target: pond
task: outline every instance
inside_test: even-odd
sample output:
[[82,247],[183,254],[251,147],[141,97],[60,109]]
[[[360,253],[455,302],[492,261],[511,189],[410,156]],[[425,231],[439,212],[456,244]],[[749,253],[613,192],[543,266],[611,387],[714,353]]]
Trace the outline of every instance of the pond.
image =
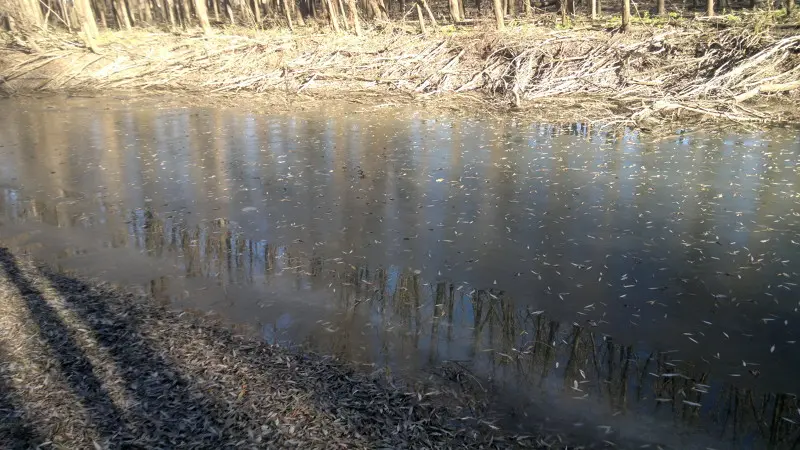
[[789,129],[685,131],[658,137],[588,126],[532,124],[517,117],[333,104],[287,114],[251,107],[190,106],[164,99],[53,98],[0,100],[0,243],[28,251],[62,269],[141,288],[176,308],[214,313],[233,325],[245,325],[270,342],[302,346],[404,377],[443,377],[457,369],[459,381],[489,395],[506,428],[569,434],[617,444],[669,448],[790,448],[800,444],[798,275],[800,271],[800,132]]

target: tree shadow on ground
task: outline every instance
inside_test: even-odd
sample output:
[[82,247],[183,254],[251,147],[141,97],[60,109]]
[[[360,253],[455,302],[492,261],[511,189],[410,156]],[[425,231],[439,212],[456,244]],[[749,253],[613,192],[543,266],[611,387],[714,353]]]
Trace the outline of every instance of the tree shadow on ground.
[[[90,287],[79,281],[54,274],[22,270],[11,253],[0,247],[0,266],[10,281],[16,286],[28,309],[28,313],[40,330],[40,337],[57,363],[57,367],[73,394],[78,397],[91,425],[104,440],[104,445],[113,448],[128,445],[143,446],[147,448],[169,446],[214,446],[230,440],[224,430],[226,425],[215,413],[212,403],[182,377],[174,367],[139,334],[135,315],[123,310],[114,310],[115,304],[100,301],[84,302]],[[112,371],[118,375],[124,387],[126,400],[123,406],[115,404],[102,380],[96,374],[100,372],[94,365],[74,336],[78,327],[85,327],[100,349],[91,355],[103,365],[113,364]],[[64,301],[67,308],[75,313],[83,323],[79,324],[67,324],[31,279],[43,275]],[[29,443],[32,435],[20,424],[7,427],[11,436],[17,439],[11,445]]]
[[[437,409],[420,404],[416,397],[364,377],[322,357],[287,352],[238,335],[223,326],[209,325],[206,319],[185,318],[152,301],[21,262],[0,247],[0,268],[21,293],[25,305],[52,357],[69,393],[80,399],[81,423],[70,423],[73,428],[92,428],[101,439],[100,446],[111,448],[230,448],[237,447],[296,448],[382,448],[463,446],[471,440],[448,425]],[[20,421],[7,426],[12,446],[29,447],[37,438]],[[49,423],[61,421],[58,412],[47,412]],[[85,436],[71,444],[93,445]],[[41,417],[33,417],[29,425],[42,425]],[[0,405],[3,411],[17,405]]]

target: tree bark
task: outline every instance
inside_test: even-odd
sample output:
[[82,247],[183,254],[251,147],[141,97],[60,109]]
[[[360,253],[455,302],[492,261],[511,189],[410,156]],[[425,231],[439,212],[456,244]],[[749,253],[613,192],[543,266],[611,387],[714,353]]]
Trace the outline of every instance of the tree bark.
[[176,26],[176,22],[174,6],[174,0],[164,0],[163,7],[168,18],[171,27],[173,30]]
[[99,33],[92,9],[89,0],[74,0],[74,6],[82,32],[83,32],[87,47],[96,53],[98,52],[94,42]]
[[291,16],[292,14],[291,8],[289,6],[289,0],[283,0],[283,7],[286,19],[290,30],[294,32],[294,29]]
[[97,16],[99,16],[101,28],[105,30],[108,28],[107,17],[107,8],[104,0],[96,0],[94,3],[97,12]]
[[714,0],[707,0],[707,12],[706,10],[707,16],[711,17],[715,15],[714,10]]
[[421,32],[423,35],[427,34],[424,18],[421,6],[420,5],[418,1],[416,4],[416,8],[418,19],[420,26]]
[[361,36],[362,32],[359,15],[356,4],[356,0],[348,0],[348,5],[351,19],[353,27],[357,36]]
[[503,9],[502,0],[493,0],[493,6],[495,17],[496,22],[496,26],[498,30],[504,30],[505,28],[504,17],[504,13]]
[[232,25],[236,25],[236,17],[233,13],[233,6],[231,6],[231,0],[219,0],[225,2],[225,15],[228,16],[228,20],[230,20],[231,24]]
[[257,27],[261,25],[261,11],[260,7],[259,2],[258,0],[251,0],[252,2],[252,9],[254,17],[255,22]]
[[532,13],[531,0],[523,0],[524,10],[525,16],[528,17],[532,17]]
[[347,19],[347,14],[344,3],[344,0],[338,0],[337,5],[338,3],[337,16],[341,17],[345,30],[348,31],[350,30],[350,25]]
[[454,23],[457,23],[461,21],[460,17],[460,9],[458,6],[458,0],[449,0],[449,10],[451,18]]
[[666,16],[665,0],[657,0],[657,15],[662,16]]
[[429,6],[427,0],[418,0],[421,2],[422,6],[426,12],[433,27],[436,28],[438,25],[434,15],[433,15],[432,11]]
[[113,4],[114,14],[118,25],[120,29],[124,27],[126,31],[131,29],[131,24],[127,10],[124,0],[114,0]]
[[205,34],[211,34],[212,30],[209,21],[206,3],[205,4],[205,0],[194,0],[194,5],[196,14],[200,23],[202,29]]
[[329,17],[329,19],[333,28],[336,33],[340,32],[337,15],[336,9],[334,5],[331,0],[325,0],[326,7]]
[[597,18],[597,9],[598,1],[596,0],[589,0],[591,4],[591,20],[596,22]]
[[[630,0],[623,0],[622,15],[622,21],[621,30],[624,32],[629,30],[630,26]],[[708,0],[711,1],[713,0]]]

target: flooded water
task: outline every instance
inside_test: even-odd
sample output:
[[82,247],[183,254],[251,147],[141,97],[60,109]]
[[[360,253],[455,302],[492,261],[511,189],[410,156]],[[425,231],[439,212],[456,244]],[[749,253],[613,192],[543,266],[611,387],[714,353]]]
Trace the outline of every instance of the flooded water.
[[368,109],[331,105],[292,114],[181,106],[152,100],[51,98],[0,101],[0,242],[100,279],[140,286],[177,308],[217,313],[231,323],[252,326],[271,342],[306,346],[380,369],[412,375],[459,373],[458,380],[491,392],[508,426],[584,436],[622,446],[659,445],[664,448],[793,448],[800,445],[798,274],[800,270],[800,135],[797,131],[680,133],[657,140],[632,133],[607,133],[581,125],[561,126],[531,124],[512,118],[451,115],[405,109]]

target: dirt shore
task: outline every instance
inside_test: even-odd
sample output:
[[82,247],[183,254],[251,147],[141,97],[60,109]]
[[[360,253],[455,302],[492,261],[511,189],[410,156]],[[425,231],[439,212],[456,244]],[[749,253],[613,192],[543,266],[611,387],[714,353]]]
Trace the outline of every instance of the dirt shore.
[[800,95],[800,24],[761,29],[757,18],[719,18],[712,22],[693,20],[638,25],[626,34],[601,23],[577,23],[570,29],[554,28],[553,24],[522,24],[500,33],[484,26],[446,29],[425,36],[398,24],[357,36],[326,33],[311,29],[303,32],[224,29],[213,34],[164,32],[156,29],[105,32],[97,42],[97,54],[83,47],[71,34],[52,32],[45,36],[0,34],[0,94],[27,95],[49,92],[69,93],[148,92],[171,91],[209,98],[233,98],[246,94],[265,104],[283,108],[310,99],[337,99],[366,104],[426,103],[449,107],[522,112],[532,120],[571,121],[580,120],[649,127],[662,122],[708,120],[747,123],[795,123],[798,118],[795,105]]
[[210,320],[175,312],[151,300],[103,284],[60,275],[0,247],[0,440],[5,448],[431,448],[544,448],[544,443],[537,438],[504,435],[487,427],[464,426],[454,410],[436,405],[436,395],[399,388],[379,377],[365,375],[319,355],[294,353],[238,334]]

